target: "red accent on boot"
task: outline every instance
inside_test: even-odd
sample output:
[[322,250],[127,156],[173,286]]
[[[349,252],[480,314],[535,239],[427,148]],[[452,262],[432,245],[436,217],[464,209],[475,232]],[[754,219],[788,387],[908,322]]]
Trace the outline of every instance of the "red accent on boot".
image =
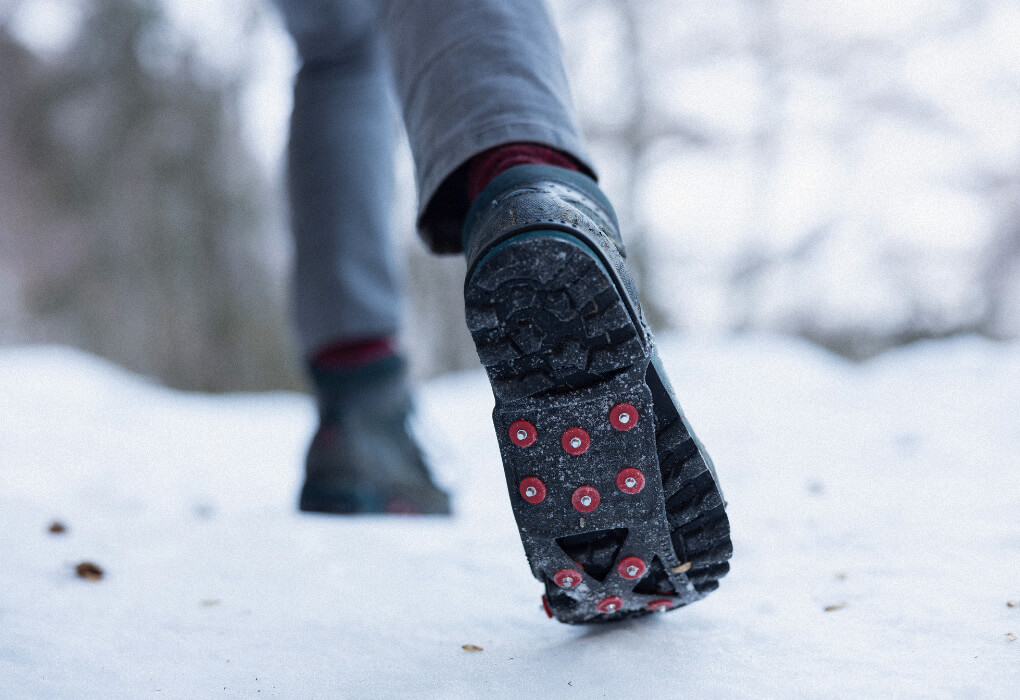
[[324,347],[314,354],[311,361],[315,367],[325,370],[340,370],[351,369],[369,364],[396,354],[396,339],[387,336],[342,342]]
[[516,142],[502,145],[486,150],[472,158],[468,167],[468,200],[473,202],[485,187],[498,175],[514,166],[529,164],[541,164],[555,166],[575,171],[581,170],[581,163],[568,154],[540,144],[524,142]]

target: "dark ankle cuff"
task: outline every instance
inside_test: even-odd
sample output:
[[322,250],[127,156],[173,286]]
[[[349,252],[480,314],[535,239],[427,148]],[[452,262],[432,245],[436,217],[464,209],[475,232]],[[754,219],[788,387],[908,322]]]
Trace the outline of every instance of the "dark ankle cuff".
[[328,370],[347,370],[370,364],[377,361],[397,354],[397,341],[395,337],[389,336],[379,336],[338,342],[319,348],[310,359],[310,364],[317,369]]
[[313,363],[309,364],[309,371],[318,393],[336,398],[355,393],[378,384],[402,379],[406,374],[406,362],[401,355],[392,355],[357,367],[340,369],[320,367]]
[[505,144],[491,148],[473,157],[468,164],[466,185],[468,200],[473,202],[481,191],[497,176],[514,167],[522,165],[535,164],[547,165],[575,171],[581,170],[583,166],[578,160],[569,154],[538,143],[518,142]]
[[480,219],[485,213],[493,200],[497,199],[502,194],[519,187],[525,187],[538,181],[555,182],[575,189],[595,202],[602,208],[614,226],[618,229],[618,221],[613,207],[593,178],[580,172],[549,165],[530,164],[512,167],[493,179],[474,200],[465,218],[461,232],[461,244],[466,255],[470,250],[470,238]]

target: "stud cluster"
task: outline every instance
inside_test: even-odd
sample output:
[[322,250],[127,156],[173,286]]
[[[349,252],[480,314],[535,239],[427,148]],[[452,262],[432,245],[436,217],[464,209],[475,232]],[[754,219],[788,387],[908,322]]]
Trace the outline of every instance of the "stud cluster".
[[[560,445],[565,452],[573,456],[584,454],[591,446],[591,438],[588,432],[581,427],[575,426],[565,430],[560,437]],[[514,445],[523,448],[527,448],[535,444],[538,439],[538,433],[534,423],[524,419],[519,419],[512,422],[508,430],[509,438]],[[609,414],[609,422],[616,430],[627,431],[636,426],[639,416],[637,409],[630,403],[619,403],[612,408]],[[570,502],[579,513],[589,513],[595,510],[601,502],[601,495],[596,488],[590,485],[582,485],[573,492]],[[645,478],[642,472],[635,468],[629,467],[621,470],[617,476],[616,483],[619,490],[627,494],[637,494],[644,488]],[[548,493],[545,485],[537,476],[528,476],[521,481],[519,487],[520,494],[525,501],[534,504],[542,503]]]
[[[559,438],[560,447],[570,456],[581,456],[592,447],[592,436],[581,426],[573,426],[563,431]],[[580,485],[571,493],[571,505],[579,513],[586,514],[595,511],[602,502],[602,495],[593,485]],[[623,402],[615,405],[609,412],[608,422],[616,431],[629,431],[637,425],[640,414],[634,405]],[[510,441],[519,448],[528,448],[536,444],[540,437],[534,423],[524,419],[518,419],[511,423],[508,430]],[[646,483],[645,475],[637,468],[625,467],[616,474],[615,485],[621,493],[631,495],[641,493]],[[545,501],[548,493],[545,483],[537,476],[528,476],[520,481],[519,493],[527,503],[537,505]],[[625,556],[617,563],[616,573],[624,579],[634,581],[644,576],[648,570],[647,563],[637,556]],[[557,571],[552,578],[557,587],[567,590],[577,588],[585,578],[579,565],[577,569],[568,568]],[[595,607],[600,613],[610,615],[622,609],[624,602],[619,596],[609,596],[599,601]],[[666,610],[675,605],[671,600],[663,599],[648,604],[649,610]],[[552,613],[544,596],[543,603],[547,613]]]

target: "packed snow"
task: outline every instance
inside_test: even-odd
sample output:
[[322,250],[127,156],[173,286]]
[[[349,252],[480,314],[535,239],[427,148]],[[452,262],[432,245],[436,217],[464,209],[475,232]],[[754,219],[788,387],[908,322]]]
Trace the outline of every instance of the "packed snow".
[[[456,518],[311,516],[294,508],[303,452],[315,419],[310,398],[289,394],[214,396],[174,393],[87,355],[55,346],[0,350],[0,696],[13,698],[122,697],[477,697],[483,695],[550,697],[1016,697],[1020,682],[1020,578],[1020,347],[973,339],[916,345],[855,366],[799,342],[767,338],[704,342],[666,338],[662,351],[689,417],[714,457],[729,502],[735,550],[730,574],[709,598],[680,611],[612,625],[571,628],[545,618],[514,527],[488,414],[493,400],[481,371],[441,377],[420,388],[418,429],[429,447],[438,477],[455,494]],[[100,567],[95,581],[75,573],[83,561]]]

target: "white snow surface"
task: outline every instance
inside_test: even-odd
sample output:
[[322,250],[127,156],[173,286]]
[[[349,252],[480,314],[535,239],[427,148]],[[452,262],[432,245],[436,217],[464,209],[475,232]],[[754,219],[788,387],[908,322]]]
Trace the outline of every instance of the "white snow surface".
[[[294,506],[304,450],[315,420],[311,399],[291,394],[210,396],[168,391],[93,357],[55,346],[0,350],[0,696],[8,698],[126,697],[556,697],[1017,697],[1020,680],[1020,608],[1006,605],[1020,596],[1020,347],[972,339],[916,345],[855,366],[796,341],[760,338],[708,342],[666,338],[662,352],[688,416],[715,459],[728,500],[735,550],[731,572],[711,596],[683,610],[613,625],[570,627],[545,618],[516,533],[489,417],[492,397],[482,371],[443,377],[421,388],[419,425],[441,481],[455,493],[456,518],[334,517],[299,514]],[[74,575],[82,560],[102,566],[104,579],[92,583]],[[67,525],[63,535],[48,533],[54,519]]]

